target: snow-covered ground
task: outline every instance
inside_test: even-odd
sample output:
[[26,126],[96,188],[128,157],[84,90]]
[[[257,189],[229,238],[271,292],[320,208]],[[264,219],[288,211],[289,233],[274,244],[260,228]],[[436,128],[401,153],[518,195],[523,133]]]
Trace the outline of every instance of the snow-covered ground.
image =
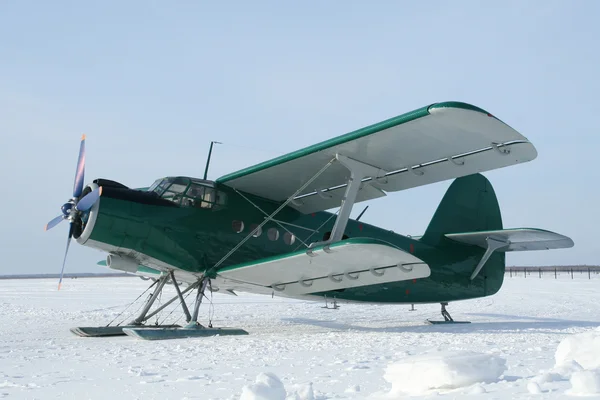
[[[212,310],[206,303],[201,310],[202,321],[206,322],[210,312],[214,312],[213,325],[245,328],[251,335],[244,336],[145,341],[126,336],[109,338],[80,338],[69,332],[71,326],[104,326],[145,289],[149,283],[136,278],[95,278],[66,280],[59,292],[55,280],[0,280],[0,398],[181,399],[394,399],[411,395],[415,398],[520,399],[547,398],[555,399],[600,392],[600,277],[576,276],[508,278],[498,295],[484,299],[452,303],[448,308],[455,320],[470,320],[472,324],[452,325],[425,325],[425,318],[440,319],[439,305],[416,305],[412,312],[409,305],[380,305],[344,304],[337,310],[321,308],[324,304],[243,294],[237,297],[215,293]],[[180,314],[178,308],[166,321],[174,321]],[[174,291],[170,286],[162,299]],[[138,309],[138,302],[126,312]]]

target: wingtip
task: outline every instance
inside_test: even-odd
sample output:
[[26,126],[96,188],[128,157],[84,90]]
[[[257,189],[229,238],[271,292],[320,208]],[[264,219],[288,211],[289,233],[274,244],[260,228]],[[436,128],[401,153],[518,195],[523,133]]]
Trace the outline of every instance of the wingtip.
[[86,139],[86,135],[84,133],[81,138],[81,141],[84,141]]
[[58,286],[58,290],[62,289],[61,288],[61,283],[59,283]]

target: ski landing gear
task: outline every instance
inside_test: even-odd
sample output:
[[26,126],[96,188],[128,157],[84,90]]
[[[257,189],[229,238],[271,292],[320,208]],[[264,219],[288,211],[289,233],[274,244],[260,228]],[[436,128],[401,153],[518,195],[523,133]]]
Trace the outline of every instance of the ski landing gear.
[[446,305],[447,307],[448,303],[440,303],[441,305],[441,313],[444,318],[444,321],[434,321],[427,319],[427,322],[431,324],[463,324],[470,323],[470,321],[454,321],[447,310],[446,309]]
[[[182,338],[232,335],[246,335],[249,333],[243,329],[231,328],[220,328],[204,327],[197,321],[199,309],[204,296],[204,292],[208,283],[208,279],[204,278],[201,282],[198,288],[193,312],[191,317],[182,298],[182,303],[188,324],[184,327],[159,327],[139,328],[135,327],[131,328],[124,328],[123,332],[130,336],[148,340],[156,340]],[[179,297],[182,294],[178,291]]]
[[[248,333],[242,329],[222,328],[206,328],[197,322],[198,312],[209,279],[203,279],[189,286],[185,290],[181,291],[175,279],[173,272],[162,276],[151,285],[146,291],[157,285],[154,291],[144,306],[139,316],[125,326],[112,326],[108,325],[103,327],[81,327],[71,328],[71,332],[79,336],[88,337],[120,336],[125,335],[151,340],[190,337],[224,335],[243,335]],[[184,327],[177,325],[144,325],[145,322],[163,310],[179,298],[184,313],[188,324]],[[170,278],[178,294],[149,314],[150,309],[162,291],[164,286]],[[198,288],[193,314],[190,315],[183,295],[196,288]],[[148,330],[148,335],[142,332]]]

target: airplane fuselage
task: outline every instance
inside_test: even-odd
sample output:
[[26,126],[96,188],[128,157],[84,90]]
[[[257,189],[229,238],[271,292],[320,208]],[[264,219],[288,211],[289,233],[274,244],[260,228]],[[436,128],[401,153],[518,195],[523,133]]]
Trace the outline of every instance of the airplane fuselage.
[[[75,235],[79,243],[112,253],[136,257],[142,264],[165,269],[173,268],[200,275],[219,263],[219,269],[247,262],[304,250],[311,243],[327,239],[337,217],[330,212],[303,214],[290,207],[284,208],[227,258],[223,258],[281,205],[281,204],[243,193],[239,194],[227,187],[215,187],[227,200],[221,204],[208,207],[184,206],[170,202],[149,200],[147,193],[123,188],[103,187],[103,194],[94,211],[93,220]],[[494,254],[480,274],[473,281],[469,278],[484,252],[480,248],[443,241],[434,246],[415,238],[405,236],[360,221],[350,220],[344,234],[350,238],[374,238],[388,243],[423,260],[431,270],[430,276],[425,278],[363,286],[313,294],[342,300],[381,303],[435,303],[488,296],[497,292],[502,285],[505,265],[503,253]]]

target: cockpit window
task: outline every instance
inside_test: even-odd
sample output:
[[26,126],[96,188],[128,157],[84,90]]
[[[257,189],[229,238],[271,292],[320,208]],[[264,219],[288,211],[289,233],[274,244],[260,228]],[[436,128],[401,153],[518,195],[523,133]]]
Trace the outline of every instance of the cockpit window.
[[154,183],[149,190],[153,191],[163,198],[174,202],[184,207],[192,207],[210,209],[218,209],[223,207],[226,202],[226,194],[216,189],[213,182],[182,177],[176,177],[174,178],[165,178]]
[[187,185],[183,185],[174,183],[167,187],[167,192],[171,192],[176,194],[180,194],[184,193],[187,187]]
[[148,189],[149,192],[155,191],[155,190],[159,185],[162,181],[162,179],[159,179],[155,181]]

